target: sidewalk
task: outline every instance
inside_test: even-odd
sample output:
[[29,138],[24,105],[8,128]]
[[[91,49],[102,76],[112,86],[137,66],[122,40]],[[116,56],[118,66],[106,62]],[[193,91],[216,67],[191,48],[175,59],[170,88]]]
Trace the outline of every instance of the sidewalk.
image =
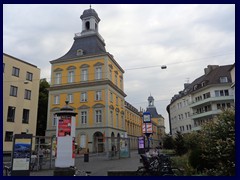
[[[115,159],[110,159],[110,160],[106,158],[106,155],[94,154],[89,154],[89,162],[84,162],[84,155],[78,155],[75,160],[75,166],[79,169],[87,171],[91,171],[90,177],[91,176],[107,176],[107,172],[110,170],[121,170],[132,171],[136,171],[141,164],[140,161],[140,157],[137,151],[135,150],[131,152],[131,157],[129,158]],[[46,170],[34,171],[30,173],[30,176],[53,176],[54,172],[54,168],[50,170]]]

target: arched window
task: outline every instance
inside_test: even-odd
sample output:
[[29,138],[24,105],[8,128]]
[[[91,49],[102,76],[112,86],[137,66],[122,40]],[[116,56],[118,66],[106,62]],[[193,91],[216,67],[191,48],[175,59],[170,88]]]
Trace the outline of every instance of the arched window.
[[88,20],[85,24],[86,28],[86,30],[89,30],[90,28],[90,22]]

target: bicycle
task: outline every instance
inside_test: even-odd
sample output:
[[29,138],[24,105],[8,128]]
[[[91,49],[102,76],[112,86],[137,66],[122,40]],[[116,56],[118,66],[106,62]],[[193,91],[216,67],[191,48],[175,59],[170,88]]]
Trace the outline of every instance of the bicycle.
[[69,168],[74,169],[75,172],[73,176],[90,176],[91,172],[92,171],[88,171],[77,169],[76,167],[72,166]]
[[140,155],[142,159],[143,166],[139,167],[135,174],[138,176],[172,176],[183,175],[183,173],[179,168],[173,167],[171,165],[171,161],[169,156],[161,154],[161,155],[156,156],[152,157],[148,157],[145,155]]

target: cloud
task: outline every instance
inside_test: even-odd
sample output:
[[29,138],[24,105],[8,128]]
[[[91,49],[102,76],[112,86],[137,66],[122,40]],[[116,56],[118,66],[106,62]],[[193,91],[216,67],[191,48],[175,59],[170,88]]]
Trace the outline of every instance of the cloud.
[[[165,117],[166,125],[168,132],[168,115],[166,111],[166,107],[170,102],[172,96],[183,89],[183,84],[189,79],[190,83],[203,74],[203,69],[210,64],[217,64],[222,65],[235,63],[235,5],[231,4],[118,4],[99,4],[91,6],[98,14],[101,20],[99,24],[99,32],[105,40],[107,51],[111,53],[125,71],[124,78],[125,93],[127,94],[126,100],[137,108],[141,107],[146,109],[148,104],[147,99],[150,94],[155,98],[155,105],[159,113]],[[81,32],[82,26],[80,16],[84,10],[90,7],[85,4],[72,4],[56,5],[46,4],[20,5],[8,4],[3,6],[3,52],[29,62],[38,66],[41,70],[41,78],[45,77],[50,81],[50,75],[51,65],[49,61],[56,59],[64,55],[71,48],[73,41],[74,33]],[[125,70],[140,67],[148,67],[153,66],[152,68],[144,68],[136,70]],[[160,69],[161,65],[168,65],[166,70]]]

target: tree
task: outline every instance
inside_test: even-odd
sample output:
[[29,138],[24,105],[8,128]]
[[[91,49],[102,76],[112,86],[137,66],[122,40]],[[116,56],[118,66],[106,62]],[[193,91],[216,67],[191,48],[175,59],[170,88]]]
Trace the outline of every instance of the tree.
[[47,121],[47,117],[48,101],[48,92],[47,88],[51,87],[50,86],[46,79],[41,79],[40,82],[39,93],[38,108],[37,125],[36,135],[39,136],[45,136],[45,133]]
[[174,143],[175,145],[175,150],[176,154],[180,156],[186,153],[187,153],[187,148],[182,134],[180,133],[182,132],[177,131]]
[[216,175],[231,176],[235,175],[235,110],[231,109],[227,109],[220,114],[215,122],[212,122],[205,125],[202,130],[202,140],[201,145],[202,157],[205,162],[205,168],[207,168],[207,175]]
[[166,149],[174,149],[174,141],[171,135],[167,134],[166,134],[163,140],[163,148]]

